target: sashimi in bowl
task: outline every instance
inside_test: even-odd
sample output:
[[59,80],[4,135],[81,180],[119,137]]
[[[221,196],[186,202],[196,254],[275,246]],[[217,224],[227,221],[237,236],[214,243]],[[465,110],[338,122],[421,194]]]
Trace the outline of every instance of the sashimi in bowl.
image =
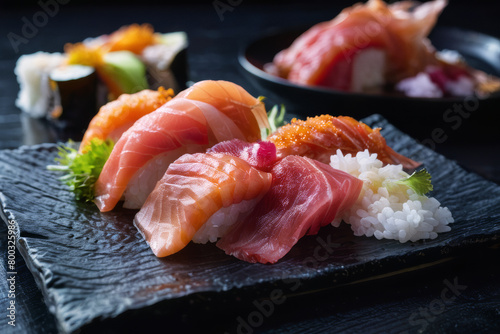
[[[378,112],[406,132],[419,139],[426,139],[435,128],[452,129],[449,141],[461,141],[464,134],[475,132],[472,140],[495,139],[489,131],[485,131],[479,119],[491,116],[500,104],[499,82],[496,77],[500,76],[500,65],[497,60],[500,56],[500,41],[493,37],[456,28],[437,27],[432,29],[443,1],[433,1],[434,6],[424,7],[430,17],[417,25],[425,24],[415,44],[394,48],[400,32],[391,30],[382,34],[375,34],[370,43],[363,43],[363,48],[356,49],[356,34],[342,37],[346,44],[328,47],[328,41],[340,38],[336,32],[347,24],[360,26],[349,29],[363,32],[375,22],[385,28],[391,26],[381,19],[388,21],[385,8],[381,17],[362,22],[354,17],[349,21],[353,11],[373,11],[372,7],[382,6],[380,1],[370,1],[365,5],[359,5],[346,9],[336,19],[309,27],[283,30],[268,34],[244,47],[240,52],[239,61],[247,77],[275,103],[284,103],[288,111],[303,116],[311,116],[327,113],[336,115],[340,109],[344,115],[361,118]],[[406,2],[390,5],[396,8],[403,7]],[[469,117],[472,113],[482,116]],[[474,69],[466,64],[474,64]],[[411,53],[412,58],[404,57]]]

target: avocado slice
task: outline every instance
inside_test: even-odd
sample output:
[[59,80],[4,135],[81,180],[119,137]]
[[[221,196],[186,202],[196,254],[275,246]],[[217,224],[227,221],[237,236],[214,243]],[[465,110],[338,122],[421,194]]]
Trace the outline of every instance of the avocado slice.
[[148,85],[146,75],[146,67],[136,55],[129,51],[118,51],[105,54],[103,59],[104,63],[101,69],[102,70],[102,74],[106,78],[104,80],[108,85],[111,94],[116,98],[121,94],[126,93],[131,94],[148,88]]

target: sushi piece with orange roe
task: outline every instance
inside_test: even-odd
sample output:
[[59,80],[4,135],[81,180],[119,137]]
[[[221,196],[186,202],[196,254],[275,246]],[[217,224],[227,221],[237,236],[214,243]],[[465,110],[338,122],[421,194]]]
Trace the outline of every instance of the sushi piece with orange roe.
[[162,86],[156,91],[147,89],[134,94],[123,94],[117,100],[112,101],[101,107],[97,114],[90,123],[85,133],[82,141],[80,145],[80,152],[85,152],[86,148],[92,139],[97,138],[104,140],[109,139],[116,142],[126,130],[132,126],[138,119],[152,112],[164,104],[172,98],[174,93],[172,89],[165,90]]
[[413,170],[421,164],[396,152],[392,148],[388,146],[385,139],[380,132],[380,128],[372,129],[367,125],[352,118],[347,116],[340,116],[336,117],[328,115],[320,115],[322,116],[310,117],[305,121],[293,119],[290,124],[284,125],[266,139],[270,141],[276,145],[279,159],[291,155],[296,155],[308,157],[328,164],[331,156],[339,149],[345,154],[355,154],[360,151],[368,149],[370,153],[376,153],[381,161],[385,164],[402,164],[407,170]]

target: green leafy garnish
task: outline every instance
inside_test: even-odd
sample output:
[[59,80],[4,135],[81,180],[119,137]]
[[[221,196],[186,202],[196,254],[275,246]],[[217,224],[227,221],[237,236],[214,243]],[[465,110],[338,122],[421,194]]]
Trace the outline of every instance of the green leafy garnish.
[[54,160],[60,164],[47,166],[47,169],[54,171],[61,171],[66,174],[59,179],[69,186],[74,193],[77,200],[93,201],[94,197],[94,185],[98,178],[106,161],[109,157],[114,145],[113,141],[94,138],[85,149],[85,153],[79,153],[74,142],[71,141],[66,144],[61,144],[58,148],[58,156]]
[[271,133],[275,132],[278,128],[285,124],[284,118],[285,116],[286,111],[284,105],[281,105],[281,107],[278,112],[278,106],[276,105],[268,112],[268,116],[271,132]]
[[400,180],[395,183],[406,185],[412,189],[416,193],[421,196],[433,190],[433,187],[431,183],[431,176],[425,168],[421,170],[417,171],[405,179]]

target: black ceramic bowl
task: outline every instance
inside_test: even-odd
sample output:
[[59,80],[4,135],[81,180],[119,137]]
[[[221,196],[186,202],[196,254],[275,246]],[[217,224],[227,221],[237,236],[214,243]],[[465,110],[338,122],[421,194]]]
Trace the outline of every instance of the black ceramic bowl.
[[[283,103],[289,112],[305,117],[328,113],[334,115],[348,115],[358,119],[376,113],[381,114],[397,127],[431,147],[445,142],[452,143],[475,143],[487,140],[500,141],[500,137],[495,122],[500,112],[500,94],[494,94],[486,98],[471,96],[464,98],[413,98],[392,94],[364,94],[343,92],[325,88],[298,85],[265,72],[262,67],[267,63],[271,62],[276,53],[288,47],[305,29],[295,29],[270,34],[253,42],[240,51],[239,62],[250,80],[261,90],[261,94],[268,97],[273,103]],[[454,28],[437,27],[430,35],[431,42],[439,50],[446,49],[458,51],[472,67],[500,77],[500,40],[483,34]]]

